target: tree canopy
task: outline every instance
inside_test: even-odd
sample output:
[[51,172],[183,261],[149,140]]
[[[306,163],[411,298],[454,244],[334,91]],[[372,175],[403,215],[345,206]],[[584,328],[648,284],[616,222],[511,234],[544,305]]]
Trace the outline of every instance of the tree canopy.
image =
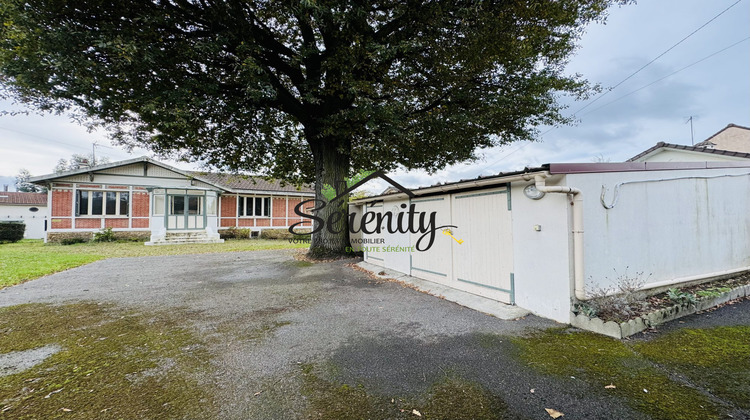
[[29,181],[32,175],[27,169],[21,168],[15,178],[15,188],[17,192],[43,193],[47,191],[46,188],[30,183]]
[[0,79],[8,94],[40,110],[80,110],[93,122],[106,126],[117,141],[230,169],[251,171],[293,181],[315,181],[318,193],[323,182],[334,185],[358,170],[391,170],[396,168],[436,170],[450,164],[475,158],[477,150],[514,141],[534,139],[537,126],[569,123],[557,99],[563,94],[585,95],[589,88],[584,80],[564,73],[564,67],[587,23],[603,19],[613,0],[451,1],[354,1],[128,0],[105,2],[98,0],[5,0],[0,7],[2,40],[0,46]]

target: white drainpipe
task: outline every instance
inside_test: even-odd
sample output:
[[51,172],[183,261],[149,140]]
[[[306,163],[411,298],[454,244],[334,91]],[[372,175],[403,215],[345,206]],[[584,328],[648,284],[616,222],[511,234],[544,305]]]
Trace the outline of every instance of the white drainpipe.
[[579,300],[587,300],[585,289],[584,266],[584,254],[583,241],[584,237],[583,218],[583,199],[581,191],[577,188],[565,186],[545,186],[545,179],[548,174],[536,174],[534,177],[536,190],[546,193],[558,193],[569,194],[573,196],[573,224],[572,228],[574,251],[573,249],[574,265],[574,285],[575,297]]

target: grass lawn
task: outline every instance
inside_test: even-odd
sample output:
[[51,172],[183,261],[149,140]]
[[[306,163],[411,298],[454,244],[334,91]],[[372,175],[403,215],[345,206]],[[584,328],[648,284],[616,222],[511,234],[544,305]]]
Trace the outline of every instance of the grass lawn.
[[40,240],[23,240],[17,243],[0,244],[0,288],[10,286],[49,274],[76,267],[106,258],[174,255],[231,252],[276,249],[307,248],[308,244],[293,244],[285,240],[252,239],[254,240],[228,240],[220,244],[202,244],[145,246],[142,242],[112,243],[88,243],[69,245],[45,244]]

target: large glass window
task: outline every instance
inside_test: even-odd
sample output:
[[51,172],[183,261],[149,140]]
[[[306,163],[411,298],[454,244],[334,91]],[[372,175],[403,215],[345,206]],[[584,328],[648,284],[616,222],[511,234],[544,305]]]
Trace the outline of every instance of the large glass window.
[[129,212],[129,192],[97,191],[78,190],[76,197],[77,209],[76,214],[80,216],[100,216],[104,215],[117,216],[128,216]]
[[271,197],[249,197],[239,196],[238,211],[239,216],[267,217],[271,217]]

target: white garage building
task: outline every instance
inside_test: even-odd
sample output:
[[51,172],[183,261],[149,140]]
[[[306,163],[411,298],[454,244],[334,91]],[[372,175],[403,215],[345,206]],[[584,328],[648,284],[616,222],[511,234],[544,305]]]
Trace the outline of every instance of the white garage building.
[[[371,221],[369,232],[380,217],[385,225],[393,219],[393,234],[384,229],[370,233],[363,231],[365,261],[417,277],[527,309],[538,315],[566,323],[571,321],[571,306],[578,300],[585,300],[591,287],[614,285],[621,276],[641,276],[645,281],[644,290],[724,276],[750,269],[750,161],[731,162],[649,162],[557,164],[413,190],[414,198],[402,192],[354,201],[364,222]],[[430,237],[429,229],[397,229],[395,220],[405,223],[410,217],[428,227],[455,226],[437,229],[431,248],[421,251],[417,249],[419,239],[424,236],[421,248],[425,249]]]

